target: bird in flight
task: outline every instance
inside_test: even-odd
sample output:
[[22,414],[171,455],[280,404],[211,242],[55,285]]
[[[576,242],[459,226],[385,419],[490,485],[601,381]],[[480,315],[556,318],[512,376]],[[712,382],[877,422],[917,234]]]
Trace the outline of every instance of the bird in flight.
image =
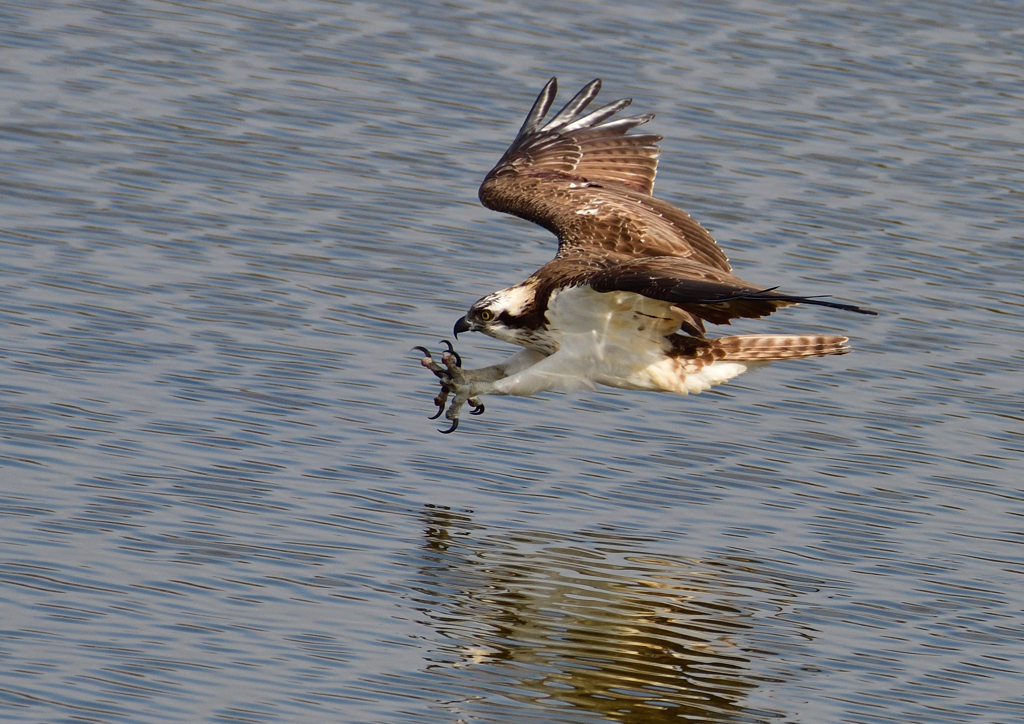
[[632,101],[625,98],[585,113],[601,87],[600,79],[590,82],[548,121],[544,121],[556,95],[557,83],[554,77],[543,88],[511,146],[484,179],[478,194],[483,206],[534,222],[558,236],[556,257],[522,282],[480,298],[454,326],[454,335],[474,330],[524,348],[498,365],[467,370],[449,341],[439,363],[424,346],[421,363],[440,379],[436,418],[444,413],[454,433],[467,402],[473,415],[484,412],[483,395],[519,395],[600,385],[629,389],[698,393],[772,361],[849,353],[846,337],[833,335],[746,335],[706,338],[706,323],[724,325],[736,318],[762,318],[787,305],[810,304],[864,314],[877,314],[858,306],[815,297],[798,296],[744,281],[733,274],[729,261],[711,235],[685,212],[652,195],[661,135],[626,132],[651,120],[652,114],[613,118]]

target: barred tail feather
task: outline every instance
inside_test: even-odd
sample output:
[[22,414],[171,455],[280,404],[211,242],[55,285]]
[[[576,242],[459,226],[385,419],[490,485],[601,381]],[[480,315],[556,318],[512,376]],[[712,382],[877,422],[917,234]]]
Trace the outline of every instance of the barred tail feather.
[[833,335],[741,335],[708,340],[710,344],[710,351],[716,360],[761,362],[845,354],[851,351],[847,344],[849,338]]
[[670,338],[674,348],[665,359],[647,367],[636,383],[637,387],[670,391],[682,394],[698,393],[725,382],[749,370],[758,368],[778,360],[796,359],[848,353],[847,337],[828,335],[746,335],[709,339],[674,335]]

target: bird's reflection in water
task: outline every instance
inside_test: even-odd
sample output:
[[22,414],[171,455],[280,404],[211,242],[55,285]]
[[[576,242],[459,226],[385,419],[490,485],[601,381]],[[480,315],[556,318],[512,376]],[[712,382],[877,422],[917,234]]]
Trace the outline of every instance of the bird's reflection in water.
[[[432,667],[463,677],[455,689],[475,691],[466,698],[478,701],[497,698],[535,704],[566,721],[571,712],[625,722],[653,722],[691,720],[714,722],[759,722],[779,716],[778,712],[751,712],[743,703],[756,684],[751,666],[753,654],[743,638],[752,625],[752,613],[744,610],[737,593],[716,588],[716,565],[669,561],[643,555],[637,541],[615,545],[616,538],[577,537],[573,544],[549,534],[510,532],[499,538],[486,535],[468,515],[432,506],[425,511],[425,538],[415,597],[416,606],[445,642],[431,653]],[[517,715],[519,721],[533,720],[532,706]]]

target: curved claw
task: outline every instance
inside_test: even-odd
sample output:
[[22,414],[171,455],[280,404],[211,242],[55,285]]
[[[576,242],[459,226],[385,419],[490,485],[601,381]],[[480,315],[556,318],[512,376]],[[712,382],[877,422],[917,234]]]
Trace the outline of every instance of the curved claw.
[[481,403],[477,405],[474,405],[470,411],[470,415],[482,415],[485,411],[485,404]]
[[444,406],[440,404],[436,413],[428,418],[428,419],[433,420],[439,418],[442,413],[444,412]]
[[438,429],[443,434],[449,434],[454,432],[458,427],[459,423],[459,419],[454,419],[450,428],[446,430]]
[[415,346],[410,349],[417,351],[421,351],[425,357],[429,358],[432,356],[429,350],[422,346]]
[[448,349],[447,351],[455,358],[456,366],[461,367],[462,365],[462,361],[460,355],[455,351],[451,342],[447,340],[442,340],[442,343],[446,345]]

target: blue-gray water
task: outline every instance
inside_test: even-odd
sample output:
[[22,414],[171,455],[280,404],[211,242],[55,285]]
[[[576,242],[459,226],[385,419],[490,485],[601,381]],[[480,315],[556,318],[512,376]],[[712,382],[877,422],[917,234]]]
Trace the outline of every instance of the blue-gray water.
[[[539,2],[31,2],[0,4],[0,715],[5,722],[662,722],[1024,722],[1024,652],[1024,286],[1024,41],[1017,2],[789,2],[778,0],[575,4]],[[539,87],[556,74],[565,94],[600,76],[606,101],[629,95],[665,138],[656,193],[688,210],[714,232],[743,278],[804,294],[828,293],[881,310],[876,319],[818,309],[789,309],[739,329],[848,333],[854,355],[774,366],[697,397],[614,391],[488,401],[488,411],[446,438],[429,419],[436,385],[410,346],[434,347],[476,297],[523,279],[554,252],[548,233],[478,206],[475,187],[512,138]],[[497,361],[507,348],[474,334],[459,345],[471,366]]]

